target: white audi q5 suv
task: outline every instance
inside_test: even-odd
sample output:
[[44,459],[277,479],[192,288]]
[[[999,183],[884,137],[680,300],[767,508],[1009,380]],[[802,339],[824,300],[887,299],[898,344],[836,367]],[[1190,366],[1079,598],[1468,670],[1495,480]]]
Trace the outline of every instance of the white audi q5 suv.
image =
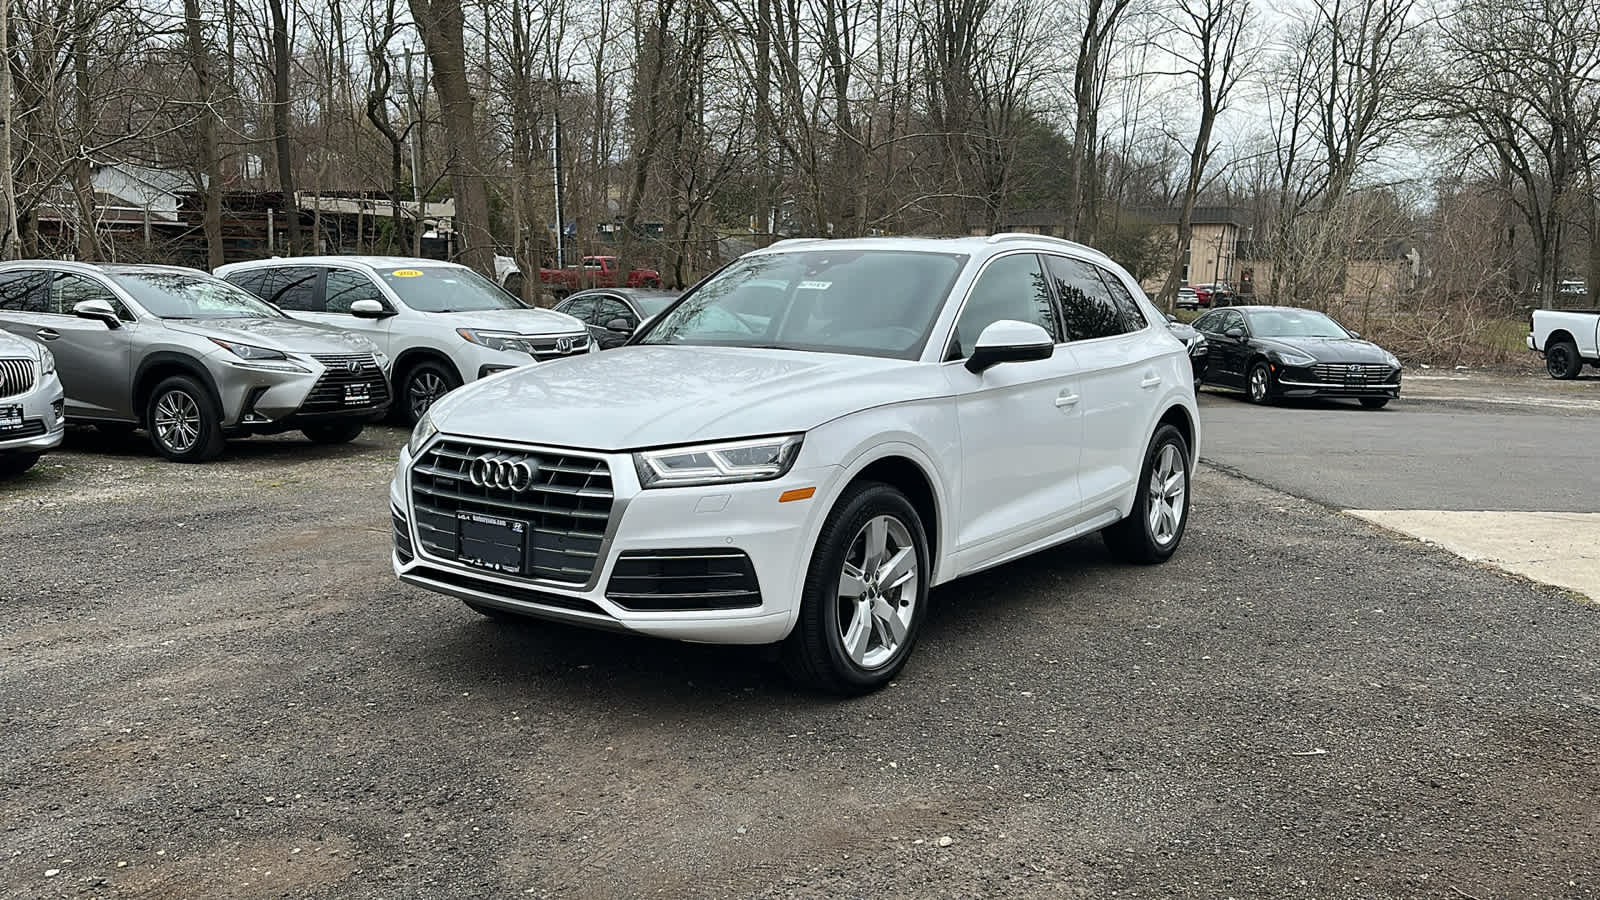
[[931,588],[1098,530],[1118,557],[1141,563],[1162,562],[1176,550],[1185,531],[1198,431],[1191,367],[1184,347],[1125,270],[1093,248],[1049,238],[1008,234],[984,238],[785,241],[747,255],[706,279],[619,348],[494,375],[445,396],[416,426],[391,485],[394,569],[403,581],[458,598],[491,617],[530,616],[693,641],[780,644],[785,667],[804,683],[847,694],[884,686],[902,668],[916,640]]

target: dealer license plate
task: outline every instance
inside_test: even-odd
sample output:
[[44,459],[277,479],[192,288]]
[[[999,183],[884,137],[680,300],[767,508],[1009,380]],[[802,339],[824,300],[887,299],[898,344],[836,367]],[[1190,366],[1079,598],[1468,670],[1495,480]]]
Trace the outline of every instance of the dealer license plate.
[[346,384],[344,392],[344,404],[349,405],[356,405],[367,404],[371,402],[370,384]]
[[508,574],[521,574],[527,545],[528,523],[524,521],[457,511],[459,545],[458,560],[477,567]]
[[0,432],[19,429],[23,426],[22,409],[21,405],[5,405],[0,407]]

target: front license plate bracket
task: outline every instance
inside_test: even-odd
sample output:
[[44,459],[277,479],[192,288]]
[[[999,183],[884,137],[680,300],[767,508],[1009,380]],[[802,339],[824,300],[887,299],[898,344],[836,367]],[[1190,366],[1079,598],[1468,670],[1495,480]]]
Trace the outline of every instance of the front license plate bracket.
[[528,525],[525,521],[457,511],[458,535],[458,560],[476,567],[507,574],[521,574],[526,553]]

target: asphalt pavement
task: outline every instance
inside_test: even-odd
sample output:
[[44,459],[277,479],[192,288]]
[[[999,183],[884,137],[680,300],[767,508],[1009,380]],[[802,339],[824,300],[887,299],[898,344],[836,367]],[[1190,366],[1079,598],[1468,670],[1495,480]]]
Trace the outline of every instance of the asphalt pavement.
[[242,442],[217,464],[179,467],[154,460],[140,444],[81,433],[25,480],[0,486],[0,836],[0,897],[1032,897],[1495,898],[1600,896],[1600,606],[1484,568],[1247,479],[1203,467],[1184,548],[1166,566],[1118,566],[1092,538],[936,591],[917,654],[894,687],[848,702],[796,692],[756,649],[685,645],[539,624],[503,626],[391,577],[383,488],[403,433],[381,428],[348,448],[315,447],[288,438]]

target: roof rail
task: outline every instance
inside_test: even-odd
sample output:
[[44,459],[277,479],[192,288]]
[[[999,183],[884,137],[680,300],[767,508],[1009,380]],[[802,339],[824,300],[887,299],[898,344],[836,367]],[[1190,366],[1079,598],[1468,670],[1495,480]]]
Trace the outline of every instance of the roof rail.
[[1104,256],[1103,252],[1082,243],[1048,235],[1018,232],[1004,232],[992,235],[987,238],[987,242],[992,244],[1010,241],[1043,241],[1062,245],[1099,255]]
[[801,238],[791,238],[779,240],[768,245],[768,248],[815,242],[826,240],[826,238],[814,237],[803,237]]

